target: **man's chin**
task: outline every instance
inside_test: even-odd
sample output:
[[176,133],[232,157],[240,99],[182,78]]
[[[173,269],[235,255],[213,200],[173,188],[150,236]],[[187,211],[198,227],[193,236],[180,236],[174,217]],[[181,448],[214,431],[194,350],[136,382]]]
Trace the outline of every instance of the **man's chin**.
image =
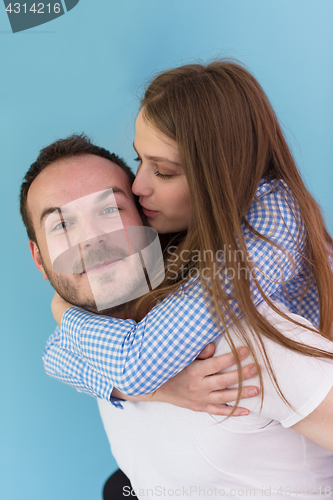
[[[110,302],[105,301],[105,299],[97,300],[98,304],[98,309],[95,301],[90,297],[85,297],[83,291],[78,290],[79,286],[78,282],[74,283],[70,280],[64,277],[60,280],[59,276],[55,276],[51,273],[47,271],[47,275],[52,286],[63,299],[74,306],[79,307],[95,314],[112,316],[121,318],[123,315],[124,307],[124,303],[110,307]],[[103,302],[105,303],[105,307],[103,307]]]

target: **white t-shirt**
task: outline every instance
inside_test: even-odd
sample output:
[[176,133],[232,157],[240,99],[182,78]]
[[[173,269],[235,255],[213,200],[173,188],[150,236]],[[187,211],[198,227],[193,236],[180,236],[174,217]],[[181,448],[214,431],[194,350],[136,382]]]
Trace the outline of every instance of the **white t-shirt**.
[[[188,410],[164,403],[152,402],[125,402],[123,410],[116,408],[105,400],[97,400],[105,429],[109,439],[112,453],[120,467],[129,478],[139,499],[152,499],[170,497],[190,498],[194,500],[229,497],[239,499],[250,497],[280,499],[289,496],[302,500],[309,498],[321,500],[333,498],[333,453],[299,434],[290,427],[312,412],[323,400],[333,386],[333,362],[304,356],[286,349],[265,338],[265,347],[283,394],[294,409],[285,404],[276,391],[260,356],[264,385],[264,404],[260,412],[260,397],[242,400],[240,404],[251,411],[249,416],[226,418]],[[264,303],[257,309],[285,335],[300,342],[333,352],[333,343],[306,329],[295,325],[274,312]],[[216,342],[216,355],[230,351],[226,341],[221,336]],[[303,318],[288,314],[305,325],[311,325]],[[244,384],[248,385],[260,385],[257,377]],[[242,345],[235,331],[234,338],[236,345]],[[132,492],[127,488],[123,493],[130,498]],[[248,358],[242,364],[250,363]]]

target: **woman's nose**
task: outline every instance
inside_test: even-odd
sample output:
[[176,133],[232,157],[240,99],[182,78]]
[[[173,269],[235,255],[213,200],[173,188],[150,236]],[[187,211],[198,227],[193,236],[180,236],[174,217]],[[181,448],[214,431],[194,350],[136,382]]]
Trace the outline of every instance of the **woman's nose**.
[[153,194],[153,190],[151,182],[149,173],[141,166],[138,170],[136,177],[132,186],[132,192],[136,195],[140,197],[149,197]]

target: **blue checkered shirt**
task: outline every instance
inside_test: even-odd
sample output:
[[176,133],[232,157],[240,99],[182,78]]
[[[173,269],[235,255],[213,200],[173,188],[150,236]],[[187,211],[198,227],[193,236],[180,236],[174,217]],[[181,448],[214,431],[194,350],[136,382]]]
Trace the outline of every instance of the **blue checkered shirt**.
[[[152,392],[190,363],[208,342],[213,341],[221,332],[208,309],[199,281],[183,286],[175,293],[167,297],[153,308],[140,323],[93,314],[76,307],[69,308],[64,315],[61,325],[48,340],[43,357],[46,373],[90,395],[109,400],[116,406],[121,407],[121,402],[110,395],[114,386],[128,395],[142,395]],[[283,181],[263,179],[260,183],[252,204],[246,215],[246,220],[256,231],[271,241],[264,241],[243,223],[242,228],[248,252],[254,264],[256,277],[264,293],[273,299],[284,304],[293,312],[301,315],[318,326],[319,314],[317,289],[314,281],[308,288],[306,293],[302,294],[305,285],[311,277],[305,265],[306,246],[304,225],[289,190]],[[263,299],[253,279],[251,283],[254,304],[258,305]],[[225,279],[223,286],[227,294],[232,294],[232,280]],[[231,300],[232,308],[238,318],[242,316],[235,300]],[[271,242],[278,243],[278,249]]]

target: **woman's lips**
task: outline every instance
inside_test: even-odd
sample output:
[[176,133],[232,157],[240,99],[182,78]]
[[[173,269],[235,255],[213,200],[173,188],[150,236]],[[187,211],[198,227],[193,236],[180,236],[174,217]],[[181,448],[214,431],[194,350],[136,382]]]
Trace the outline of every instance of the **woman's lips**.
[[148,217],[153,217],[159,214],[159,211],[150,210],[145,208],[145,207],[142,206],[142,210],[144,214]]

